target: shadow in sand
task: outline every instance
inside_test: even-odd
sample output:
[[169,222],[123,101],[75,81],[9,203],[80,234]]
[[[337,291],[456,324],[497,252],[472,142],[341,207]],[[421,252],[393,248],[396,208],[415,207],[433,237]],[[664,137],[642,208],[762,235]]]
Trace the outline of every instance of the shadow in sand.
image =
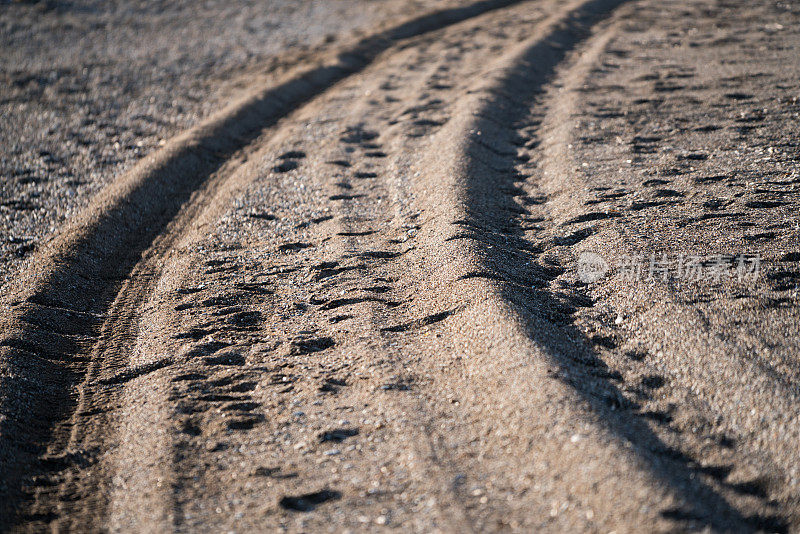
[[483,271],[470,275],[497,280],[503,298],[514,307],[526,325],[528,336],[548,353],[568,384],[578,392],[601,417],[611,432],[626,441],[657,478],[684,498],[682,507],[663,511],[663,517],[685,523],[687,527],[706,526],[721,530],[752,530],[787,531],[787,525],[781,518],[768,516],[744,516],[703,480],[702,475],[716,476],[720,481],[728,472],[714,473],[697,465],[688,455],[665,444],[652,430],[649,421],[668,425],[669,413],[643,412],[614,384],[622,377],[611,371],[590,347],[600,344],[612,349],[612,340],[588,340],[572,322],[573,307],[589,305],[578,297],[575,302],[565,302],[546,288],[561,271],[555,266],[531,267],[531,255],[539,250],[525,239],[525,226],[532,218],[514,199],[515,195],[528,205],[542,204],[543,199],[526,197],[514,183],[525,180],[513,170],[518,162],[514,148],[528,140],[518,138],[517,129],[531,125],[530,107],[567,53],[583,40],[598,17],[623,3],[619,0],[600,0],[590,3],[573,18],[568,28],[558,29],[527,51],[514,70],[506,73],[501,84],[490,91],[491,95],[476,112],[477,122],[471,141],[465,200],[471,218],[456,223],[472,238],[489,245],[483,252]]

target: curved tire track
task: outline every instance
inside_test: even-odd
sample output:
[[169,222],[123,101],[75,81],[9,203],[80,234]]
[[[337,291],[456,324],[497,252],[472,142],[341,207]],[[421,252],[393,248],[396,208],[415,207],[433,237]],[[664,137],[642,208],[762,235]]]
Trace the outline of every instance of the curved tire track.
[[[149,157],[103,192],[35,258],[31,272],[22,273],[17,284],[9,284],[8,293],[14,296],[6,300],[2,362],[4,375],[0,425],[1,491],[8,496],[0,514],[0,523],[12,524],[18,512],[21,485],[30,477],[30,467],[39,451],[36,445],[48,442],[52,426],[71,418],[74,385],[81,382],[91,366],[84,354],[90,353],[104,329],[115,332],[126,323],[104,326],[107,304],[115,299],[119,287],[115,280],[125,279],[141,255],[176,216],[188,200],[216,174],[225,175],[224,166],[280,118],[340,80],[359,71],[397,41],[441,28],[495,9],[513,4],[515,0],[485,0],[463,7],[444,10],[406,22],[363,39],[313,67],[290,74],[284,83],[249,95],[198,126],[170,141],[164,149]],[[138,307],[146,291],[135,291],[139,296],[126,307]],[[33,518],[53,519],[53,512],[36,512]],[[62,465],[63,461],[45,460],[46,465]],[[225,179],[218,176],[210,185]],[[135,315],[135,310],[122,313]]]
[[[546,250],[559,240],[530,234],[525,218],[557,225],[548,211],[547,191],[562,189],[572,173],[567,144],[557,132],[571,133],[570,101],[559,98],[566,90],[549,99],[541,99],[542,86],[558,71],[554,86],[580,87],[586,80],[580,76],[594,68],[620,23],[603,26],[565,71],[560,64],[585,35],[592,17],[622,2],[589,2],[573,13],[568,28],[557,28],[498,62],[474,92],[481,96],[463,102],[460,117],[437,134],[436,151],[417,168],[430,175],[418,185],[419,195],[438,221],[428,232],[424,262],[440,293],[459,292],[462,298],[448,299],[452,305],[472,302],[453,335],[476,348],[469,352],[472,374],[468,388],[480,388],[484,397],[473,399],[476,404],[486,404],[486,413],[507,406],[505,422],[526,436],[539,435],[538,448],[548,452],[531,455],[531,465],[540,457],[551,458],[549,472],[536,475],[566,480],[572,487],[554,491],[560,500],[568,503],[574,494],[600,496],[600,502],[584,497],[593,516],[611,528],[623,525],[626,517],[647,516],[652,524],[706,525],[719,530],[785,530],[787,524],[765,496],[755,507],[701,476],[702,459],[693,459],[660,439],[650,428],[647,420],[660,414],[641,413],[625,406],[625,398],[592,348],[593,343],[569,320],[573,306],[585,306],[586,297],[550,282],[563,268],[547,263],[557,255]],[[635,509],[642,504],[614,502],[602,497],[626,493],[650,494],[648,514]],[[605,457],[608,461],[601,465],[583,462],[583,446],[591,450],[590,457]],[[581,437],[579,420],[596,427],[589,438]],[[573,449],[562,444],[576,438],[592,442]],[[543,207],[533,210],[517,203],[517,197]],[[544,419],[561,432],[544,431],[539,419]],[[572,390],[549,386],[554,380],[568,384]],[[591,407],[584,414],[574,408],[586,403]],[[576,489],[581,478],[592,488]],[[489,332],[490,343],[474,333]],[[475,281],[466,289],[460,287],[466,279]],[[618,16],[622,21],[631,9]]]

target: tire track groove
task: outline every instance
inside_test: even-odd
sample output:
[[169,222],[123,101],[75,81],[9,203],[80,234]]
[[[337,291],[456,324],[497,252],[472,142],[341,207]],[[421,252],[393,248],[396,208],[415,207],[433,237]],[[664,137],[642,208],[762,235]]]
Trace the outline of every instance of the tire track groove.
[[[532,366],[507,353],[527,352],[551,367],[545,373],[563,381],[579,399],[568,402],[588,405],[596,425],[604,430],[612,443],[633,453],[628,459],[644,477],[664,491],[660,512],[650,516],[653,523],[695,521],[720,529],[759,528],[766,525],[781,525],[769,517],[746,517],[711,486],[697,478],[690,459],[667,446],[645,423],[648,413],[638,415],[624,408],[623,395],[611,381],[613,376],[590,348],[593,344],[571,324],[575,306],[585,306],[584,297],[553,287],[553,276],[548,288],[530,290],[517,280],[530,279],[531,261],[552,261],[544,235],[534,236],[532,245],[516,250],[503,244],[503,237],[482,230],[485,237],[461,246],[446,238],[453,211],[477,229],[506,229],[523,240],[531,239],[523,226],[523,217],[548,220],[548,198],[514,168],[525,168],[529,157],[518,158],[517,145],[529,135],[535,137],[525,144],[536,148],[542,141],[538,131],[543,106],[555,105],[538,97],[571,51],[586,38],[598,15],[607,13],[623,2],[594,1],[579,5],[567,18],[566,24],[554,19],[552,30],[502,59],[474,92],[474,100],[464,102],[460,120],[452,122],[437,138],[438,153],[424,162],[419,169],[441,169],[433,175],[442,183],[432,186],[430,179],[423,181],[427,208],[436,213],[438,226],[431,231],[426,249],[433,260],[427,260],[443,291],[456,291],[465,280],[477,281],[479,298],[465,296],[474,303],[465,315],[474,329],[504,332],[482,349],[495,357],[490,363],[481,357],[481,348],[472,354],[486,366],[475,370],[475,374],[493,385],[484,388],[492,393],[513,391],[518,398],[531,386],[520,378],[526,375],[528,383],[542,380],[536,373],[525,373],[513,378],[495,377],[498,368]],[[598,508],[610,525],[622,520],[623,510],[608,510],[598,503]],[[524,209],[513,199],[521,195],[538,200],[530,203],[534,209]],[[534,109],[533,117],[520,117],[520,105],[529,101]],[[602,51],[605,36],[593,44],[595,53]],[[601,468],[589,478],[608,479]],[[485,273],[479,280],[459,273]],[[526,186],[517,195],[512,192],[519,184]],[[562,475],[573,482],[582,475]],[[554,416],[550,422],[553,426],[564,416]],[[608,488],[598,493],[614,494],[616,490]],[[499,194],[503,189],[512,190],[510,195]],[[561,466],[568,473],[573,467]]]
[[[492,10],[509,6],[520,0],[484,0],[461,7],[434,12],[364,38],[313,67],[290,74],[285,82],[275,87],[257,91],[235,103],[212,118],[169,142],[164,149],[149,157],[103,192],[39,254],[30,272],[24,273],[17,285],[9,284],[10,299],[5,299],[4,336],[0,343],[0,363],[3,379],[0,385],[0,493],[6,497],[0,508],[0,525],[16,524],[24,507],[23,488],[32,464],[44,444],[74,432],[54,429],[58,424],[70,428],[76,402],[80,405],[85,394],[79,385],[76,401],[72,390],[106,365],[106,349],[92,349],[103,361],[87,364],[85,357],[90,344],[62,339],[43,327],[57,324],[56,333],[65,325],[84,338],[105,340],[109,348],[118,340],[129,342],[135,328],[136,311],[147,294],[148,282],[143,289],[130,289],[130,279],[144,276],[153,269],[135,272],[134,265],[198,190],[280,118],[343,79],[362,70],[396,42],[451,25]],[[107,305],[116,299],[121,321],[111,315],[102,321]],[[115,354],[117,368],[125,367],[124,354]],[[30,388],[33,380],[46,382],[46,388]],[[43,518],[52,518],[51,512],[36,513]],[[39,496],[52,493],[33,489]],[[115,332],[121,326],[127,334]],[[30,354],[47,356],[31,359]]]

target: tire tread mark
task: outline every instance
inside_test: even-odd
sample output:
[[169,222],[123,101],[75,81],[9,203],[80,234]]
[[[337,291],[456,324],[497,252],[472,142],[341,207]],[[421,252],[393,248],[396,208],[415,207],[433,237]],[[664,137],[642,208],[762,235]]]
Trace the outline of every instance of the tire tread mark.
[[[164,148],[149,157],[97,195],[88,207],[39,252],[32,264],[36,266],[8,286],[2,323],[5,333],[0,340],[0,389],[3,393],[0,403],[0,471],[0,529],[31,517],[25,510],[31,497],[22,489],[44,448],[68,448],[85,439],[72,427],[76,413],[94,413],[88,409],[75,410],[75,406],[90,403],[92,383],[100,377],[100,366],[124,369],[126,353],[120,350],[134,340],[138,309],[149,292],[155,267],[136,269],[145,253],[199,190],[234,157],[281,118],[346,77],[359,72],[398,41],[430,32],[521,1],[517,0],[481,0],[465,6],[441,10],[399,24],[362,39],[327,62],[291,74],[282,84],[255,92],[169,142]],[[30,353],[46,353],[48,342],[38,342],[22,352],[6,340],[36,338],[44,325],[24,320],[35,304],[78,317],[73,327],[92,336],[100,335],[87,365],[84,348],[69,350],[64,362],[30,357]],[[48,382],[34,394],[29,388],[36,379]],[[53,513],[33,514],[49,523]],[[108,315],[102,326],[97,318]]]

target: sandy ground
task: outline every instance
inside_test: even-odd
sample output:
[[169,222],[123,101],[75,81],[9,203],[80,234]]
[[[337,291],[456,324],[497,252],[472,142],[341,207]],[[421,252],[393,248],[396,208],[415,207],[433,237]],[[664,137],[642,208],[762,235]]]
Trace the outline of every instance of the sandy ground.
[[[799,238],[800,9],[789,2],[717,0],[531,0],[448,3],[278,3],[267,12],[257,4],[208,3],[200,15],[187,4],[3,4],[3,42],[23,43],[3,51],[3,207],[7,233],[0,369],[0,526],[11,531],[521,531],[731,531],[800,532]],[[115,27],[132,46],[109,46],[101,39]],[[59,47],[55,35],[87,35]]]
[[373,27],[454,2],[431,0],[407,2],[338,0],[334,2],[304,1],[207,1],[199,9],[196,2],[110,1],[63,2],[44,0],[0,2],[0,144],[3,148],[0,163],[0,208],[2,212],[0,281],[7,281],[35,248],[47,240],[96,193],[173,136],[220,109],[248,84],[267,84],[279,72],[306,54]]

